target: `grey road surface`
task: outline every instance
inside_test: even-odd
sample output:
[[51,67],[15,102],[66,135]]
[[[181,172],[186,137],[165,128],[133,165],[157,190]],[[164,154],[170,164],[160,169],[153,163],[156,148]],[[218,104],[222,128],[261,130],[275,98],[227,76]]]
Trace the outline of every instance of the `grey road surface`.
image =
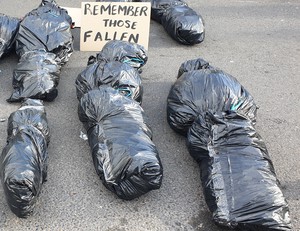
[[[285,1],[281,0],[188,0],[189,6],[201,14],[206,21],[206,37],[204,43],[194,46],[184,46],[172,40],[158,23],[152,21],[150,29],[149,60],[142,72],[144,91],[143,107],[153,130],[155,143],[159,151],[164,168],[163,184],[160,190],[153,191],[133,201],[122,201],[104,187],[95,172],[87,142],[79,138],[80,132],[84,130],[77,116],[77,102],[74,83],[76,77],[86,66],[87,58],[97,52],[80,52],[78,48],[79,38],[78,28],[74,32],[76,50],[69,61],[62,69],[60,82],[58,87],[59,95],[54,102],[45,103],[52,137],[49,148],[48,181],[44,184],[33,215],[27,219],[19,219],[10,210],[5,200],[2,187],[0,187],[0,230],[24,231],[29,230],[92,230],[110,231],[169,230],[186,230],[219,231],[224,230],[215,226],[205,203],[200,182],[199,169],[195,161],[190,157],[186,147],[184,138],[171,130],[166,121],[166,100],[170,87],[174,83],[179,66],[183,61],[201,57],[234,76],[251,92],[260,108],[258,114],[257,130],[265,141],[289,205],[294,230],[300,230],[300,70],[300,0]],[[6,100],[12,92],[12,73],[18,58],[13,54],[0,60],[0,119],[5,121],[0,123],[0,150],[6,143],[6,129],[8,116],[18,108],[20,104],[8,104]],[[40,0],[1,0],[0,13],[21,17],[40,4]],[[58,5],[72,7],[80,7],[80,0],[57,0]]]

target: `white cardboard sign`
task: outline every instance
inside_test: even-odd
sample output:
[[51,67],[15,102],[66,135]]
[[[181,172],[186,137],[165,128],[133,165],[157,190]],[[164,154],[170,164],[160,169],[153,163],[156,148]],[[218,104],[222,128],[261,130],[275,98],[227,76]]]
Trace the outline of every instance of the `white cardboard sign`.
[[111,40],[121,40],[139,44],[148,49],[149,35],[150,26],[151,2],[82,2],[81,13],[80,51],[100,51],[106,43]]
[[71,16],[73,25],[75,27],[81,27],[81,8],[64,7],[63,7],[62,8],[67,10],[69,15]]

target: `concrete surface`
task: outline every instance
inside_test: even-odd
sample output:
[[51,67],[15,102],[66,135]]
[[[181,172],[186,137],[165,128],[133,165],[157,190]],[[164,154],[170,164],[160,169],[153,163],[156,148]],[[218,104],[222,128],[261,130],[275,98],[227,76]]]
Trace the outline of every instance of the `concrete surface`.
[[[171,39],[160,25],[152,21],[149,48],[149,61],[142,74],[145,92],[143,106],[154,133],[154,141],[159,150],[164,168],[164,176],[162,188],[132,201],[122,201],[104,187],[95,172],[87,142],[78,137],[83,128],[77,116],[77,102],[74,84],[77,74],[85,68],[88,57],[96,52],[78,52],[78,30],[74,31],[76,49],[67,65],[63,67],[59,87],[59,96],[53,103],[45,103],[52,136],[49,148],[49,158],[48,181],[44,185],[33,215],[27,219],[19,219],[10,210],[5,200],[2,186],[0,190],[0,230],[101,230],[105,231],[144,230],[187,230],[218,231],[222,230],[214,225],[203,198],[199,175],[199,168],[189,155],[185,146],[185,140],[170,129],[166,121],[166,100],[170,87],[175,80],[179,66],[185,60],[202,57],[214,65],[233,75],[251,92],[259,106],[257,129],[265,140],[279,179],[283,186],[284,193],[289,203],[293,230],[300,230],[300,128],[299,124],[300,112],[299,102],[300,96],[299,64],[300,56],[300,2],[296,0],[285,1],[279,0],[262,0],[258,1],[236,0],[188,0],[189,5],[204,17],[206,24],[206,38],[204,43],[194,46],[181,45]],[[17,56],[11,55],[0,60],[0,119],[7,119],[10,114],[18,108],[20,104],[9,104],[5,101],[12,92],[12,72],[17,63]],[[40,0],[1,0],[1,13],[20,17],[40,4]],[[5,146],[7,121],[0,123],[0,150]],[[80,0],[56,0],[60,6],[80,7]]]

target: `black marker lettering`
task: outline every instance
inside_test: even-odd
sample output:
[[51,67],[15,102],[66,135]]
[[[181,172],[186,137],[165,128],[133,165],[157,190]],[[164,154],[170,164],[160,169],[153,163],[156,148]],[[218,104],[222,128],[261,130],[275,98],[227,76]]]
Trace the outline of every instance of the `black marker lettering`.
[[99,40],[102,41],[102,36],[100,32],[97,32],[97,33],[94,40],[95,41]]
[[85,4],[84,9],[84,15],[87,15],[87,11],[89,11],[90,14],[92,14],[92,12],[90,8],[92,6],[89,4]]
[[147,6],[143,6],[141,9],[140,14],[140,16],[145,15],[143,16],[147,16],[148,7]]
[[84,34],[84,42],[86,42],[87,38],[91,37],[90,33],[92,33],[91,29],[90,31],[86,31]]
[[129,42],[133,41],[133,43],[138,43],[139,39],[139,34],[136,34],[135,36],[132,34],[131,33],[128,39],[128,43]]

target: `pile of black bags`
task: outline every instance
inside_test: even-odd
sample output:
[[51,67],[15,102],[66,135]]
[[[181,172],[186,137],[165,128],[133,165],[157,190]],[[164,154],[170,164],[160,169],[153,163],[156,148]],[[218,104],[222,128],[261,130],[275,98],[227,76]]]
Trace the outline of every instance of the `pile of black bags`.
[[10,52],[14,47],[15,43],[15,39],[19,28],[20,22],[20,20],[16,18],[7,16],[8,15],[0,14],[0,58],[4,55]]
[[28,99],[24,101],[19,109],[11,114],[8,120],[7,136],[7,143],[2,152],[0,159],[0,169],[1,179],[6,199],[10,208],[18,217],[25,218],[32,214],[37,199],[40,193],[43,184],[46,180],[47,176],[47,162],[48,156],[47,149],[50,139],[50,133],[44,107],[40,100]]
[[48,158],[47,149],[50,139],[49,130],[46,117],[45,109],[41,100],[48,101],[53,101],[57,96],[57,86],[59,82],[60,72],[61,66],[67,62],[73,50],[73,38],[71,32],[71,27],[72,21],[66,10],[60,8],[54,0],[43,0],[39,7],[31,11],[20,21],[0,14],[1,37],[0,42],[4,41],[1,46],[1,55],[8,52],[12,47],[15,41],[16,48],[16,52],[20,57],[19,62],[13,73],[13,86],[14,90],[7,102],[22,102],[20,109],[10,115],[8,122],[8,133],[7,144],[2,153],[0,161],[1,178],[6,198],[11,209],[18,217],[26,218],[33,213],[34,206],[41,189],[42,183],[46,181],[47,173],[47,160]]
[[16,37],[16,52],[20,58],[19,63],[13,75],[13,92],[11,96],[7,101],[10,102],[20,102],[26,98],[41,99],[47,101],[53,101],[57,96],[57,87],[59,80],[61,66],[65,64],[68,60],[73,51],[73,38],[71,32],[72,19],[64,9],[60,8],[54,0],[43,0],[39,7],[33,10],[26,15],[21,22],[18,33]]
[[187,135],[187,145],[190,153],[200,166],[201,180],[206,202],[213,216],[213,220],[217,225],[231,229],[244,230],[291,230],[288,205],[283,195],[271,160],[264,142],[255,129],[257,107],[248,91],[233,77],[218,69],[211,66],[205,61],[201,59],[186,61],[180,68],[178,78],[169,93],[167,108],[168,122],[173,129],[183,135]]
[[122,41],[116,41],[114,40],[107,43],[96,57],[90,57],[87,68],[83,72],[79,74],[76,80],[77,97],[79,101],[78,113],[80,121],[84,124],[88,137],[89,145],[91,149],[94,165],[97,173],[105,186],[119,197],[126,200],[131,200],[152,190],[160,188],[162,180],[163,171],[158,152],[152,140],[152,131],[145,122],[144,112],[141,106],[142,94],[142,89],[140,75],[141,67],[147,62],[147,56],[146,52],[142,46]]

